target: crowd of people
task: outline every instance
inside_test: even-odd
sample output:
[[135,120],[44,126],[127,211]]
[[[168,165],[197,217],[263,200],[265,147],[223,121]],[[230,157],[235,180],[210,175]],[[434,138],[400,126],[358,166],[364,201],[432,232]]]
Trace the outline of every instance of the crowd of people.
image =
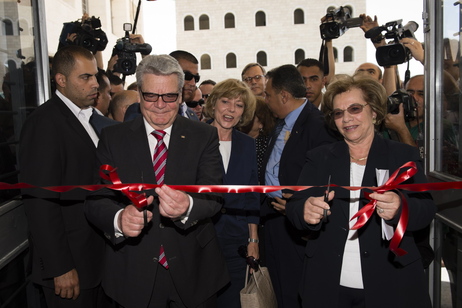
[[[363,63],[351,74],[334,74],[332,65],[327,72],[323,62],[306,58],[296,66],[289,64],[267,70],[259,63],[250,63],[243,68],[241,78],[201,82],[197,58],[187,51],[177,50],[167,55],[146,55],[136,67],[136,83],[125,87],[122,77],[113,71],[117,56],[110,59],[107,69],[103,70],[100,60],[85,48],[69,44],[59,49],[53,58],[52,75],[56,90],[51,99],[40,106],[29,116],[22,130],[19,149],[20,181],[40,186],[111,184],[99,176],[99,167],[106,164],[115,167],[120,182],[159,184],[156,189],[143,191],[144,205],[141,209],[121,191],[105,188],[91,193],[81,188],[59,193],[36,189],[25,189],[23,195],[30,230],[33,282],[41,287],[48,307],[189,307],[240,308],[239,292],[244,287],[247,265],[237,251],[244,245],[248,255],[268,267],[279,307],[431,307],[425,272],[433,257],[429,242],[429,226],[437,209],[429,194],[413,192],[346,190],[336,186],[329,191],[324,187],[328,182],[344,186],[381,186],[377,169],[392,173],[407,162],[415,162],[418,172],[404,183],[422,183],[426,182],[419,148],[422,144],[425,106],[423,75],[413,76],[402,87],[417,103],[416,117],[407,120],[401,103],[396,114],[387,112],[388,96],[400,88],[395,66],[382,68],[372,63]],[[300,193],[286,189],[267,193],[189,193],[169,186],[174,185],[222,185],[316,186]],[[382,236],[384,230],[395,230],[403,210],[403,197],[406,201],[409,221],[400,246],[408,254],[396,256],[390,249],[389,239]],[[359,230],[351,230],[357,219],[352,217],[371,200],[375,200],[376,208],[368,222]],[[423,63],[423,46],[416,40],[406,37],[402,42],[416,59]],[[378,25],[377,19],[362,14],[364,32]],[[385,40],[372,39],[376,47],[386,44]],[[458,147],[449,137],[446,146]],[[133,35],[132,39],[142,43],[142,36]]]

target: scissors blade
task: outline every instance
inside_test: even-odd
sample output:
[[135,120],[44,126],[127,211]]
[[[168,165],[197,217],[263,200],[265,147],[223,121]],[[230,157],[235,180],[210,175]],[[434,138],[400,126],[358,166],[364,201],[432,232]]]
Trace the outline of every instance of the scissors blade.
[[[328,198],[330,190],[331,175],[329,175],[328,182],[326,190],[324,197],[324,202],[328,203]],[[327,221],[327,214],[328,210],[326,209],[324,209],[323,212],[323,217],[322,221],[325,222]]]

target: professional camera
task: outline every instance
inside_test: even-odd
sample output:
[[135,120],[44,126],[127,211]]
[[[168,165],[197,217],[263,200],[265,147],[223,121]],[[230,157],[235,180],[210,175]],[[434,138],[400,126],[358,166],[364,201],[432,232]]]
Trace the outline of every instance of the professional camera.
[[[94,54],[98,51],[103,51],[106,47],[108,41],[107,37],[105,33],[101,28],[101,22],[99,18],[92,16],[91,18],[79,20],[72,22],[64,24],[60,39],[60,43],[77,45],[85,48],[89,50]],[[72,33],[76,33],[76,38],[72,41],[67,40],[67,35]]]
[[350,10],[346,7],[341,6],[337,9],[328,11],[325,17],[326,22],[322,23],[320,26],[321,39],[326,40],[330,40],[338,38],[344,34],[349,28],[358,27],[362,25],[362,18],[351,18],[350,14]]
[[365,33],[365,37],[374,39],[378,37],[383,38],[382,32],[386,31],[385,36],[384,34],[385,39],[393,39],[395,43],[378,47],[376,51],[376,60],[380,66],[388,66],[400,64],[410,60],[412,57],[410,50],[398,41],[403,38],[414,38],[414,32],[418,29],[419,25],[413,21],[409,21],[406,25],[402,26],[402,20],[395,20],[387,23],[383,26],[371,29]]
[[137,64],[136,63],[136,52],[139,52],[143,55],[148,55],[151,53],[152,49],[151,45],[147,44],[135,44],[130,42],[129,33],[133,27],[130,23],[124,23],[125,37],[118,39],[115,46],[113,50],[113,56],[117,54],[118,59],[114,67],[114,72],[118,72],[127,75],[131,75],[135,73]]
[[404,109],[404,117],[406,122],[414,120],[417,116],[417,105],[412,95],[409,95],[405,90],[399,89],[393,93],[388,97],[387,106],[387,113],[395,114],[399,114],[399,106],[402,102]]

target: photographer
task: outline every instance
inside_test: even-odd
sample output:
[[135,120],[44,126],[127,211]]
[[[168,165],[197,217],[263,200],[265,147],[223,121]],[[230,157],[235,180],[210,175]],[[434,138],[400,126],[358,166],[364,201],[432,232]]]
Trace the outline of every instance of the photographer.
[[102,51],[104,51],[107,45],[108,41],[106,34],[101,28],[101,23],[100,19],[94,16],[90,17],[86,12],[80,20],[64,23],[59,40],[58,50],[67,45],[77,45],[85,48],[92,52],[96,59],[98,68],[103,69],[104,67],[103,62]]
[[[397,65],[389,66],[384,67],[381,83],[386,88],[387,95],[391,95],[396,90],[397,78]],[[360,27],[365,33],[374,28],[379,27],[377,16],[374,16],[374,20],[368,15],[364,14],[360,14],[360,18],[364,21]],[[371,42],[374,44],[375,48],[386,45],[386,41],[382,35],[378,35],[377,37],[371,38]]]
[[[423,128],[425,106],[424,99],[424,75],[417,75],[410,79],[405,86],[405,89],[408,94],[412,96],[416,103],[417,111],[417,118],[407,122],[405,120],[403,103],[399,105],[399,114],[388,113],[385,119],[385,127],[388,129],[384,131],[384,137],[394,139],[397,137],[400,141],[408,144],[412,146],[417,146],[417,140],[423,140]],[[398,136],[393,138],[393,132]],[[394,131],[390,132],[390,130]]]

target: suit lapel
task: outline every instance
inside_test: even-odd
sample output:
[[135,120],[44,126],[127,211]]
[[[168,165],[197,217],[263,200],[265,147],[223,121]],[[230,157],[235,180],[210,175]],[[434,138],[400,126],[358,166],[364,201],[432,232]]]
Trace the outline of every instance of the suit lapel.
[[188,130],[186,130],[184,125],[186,121],[191,121],[181,116],[177,116],[173,124],[168,149],[167,164],[165,172],[164,183],[176,183],[175,178],[177,174],[181,172],[178,167],[179,162],[183,161],[185,158],[185,154],[183,151],[186,147],[182,146],[187,142],[191,142],[191,137]]
[[143,117],[138,117],[132,121],[131,130],[130,142],[132,146],[128,150],[132,151],[136,149],[139,154],[137,161],[138,166],[141,171],[142,182],[149,183],[157,183],[156,181],[151,154],[148,141],[145,127]]
[[91,138],[81,123],[77,118],[72,112],[58,96],[55,96],[56,105],[58,109],[62,115],[66,123],[68,123],[71,128],[75,133],[78,136],[82,139],[87,146],[94,150],[96,148]]
[[[349,158],[348,147],[345,142],[339,142],[335,143],[330,154],[333,158],[330,162],[330,176],[332,174],[331,183],[339,185],[343,185],[350,186],[350,163]],[[350,191],[343,189],[337,189],[335,198],[346,200],[350,200]],[[349,208],[346,206],[342,206],[342,211],[346,218],[350,217],[349,216]],[[329,174],[326,174],[325,184],[327,181]]]
[[223,184],[230,184],[233,178],[234,179],[239,178],[238,172],[242,169],[240,168],[239,167],[239,163],[240,165],[238,151],[243,148],[241,144],[242,144],[242,140],[238,135],[237,131],[233,129],[232,135],[231,152],[227,173],[224,173],[223,182]]

